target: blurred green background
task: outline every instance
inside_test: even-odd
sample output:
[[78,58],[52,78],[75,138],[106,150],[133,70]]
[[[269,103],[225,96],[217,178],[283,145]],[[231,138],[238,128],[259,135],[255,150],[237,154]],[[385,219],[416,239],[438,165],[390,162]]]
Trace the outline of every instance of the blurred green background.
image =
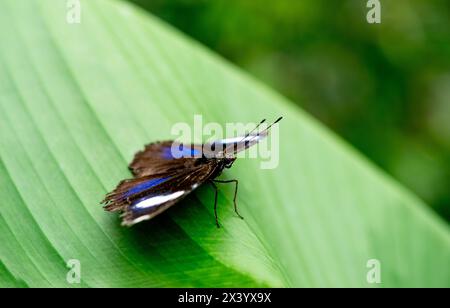
[[367,0],[279,0],[275,1],[249,0],[130,0],[178,28],[273,87],[313,115],[356,147],[378,165],[411,189],[435,209],[442,216],[450,222],[450,0],[402,0],[380,1],[382,9],[381,24],[367,24]]

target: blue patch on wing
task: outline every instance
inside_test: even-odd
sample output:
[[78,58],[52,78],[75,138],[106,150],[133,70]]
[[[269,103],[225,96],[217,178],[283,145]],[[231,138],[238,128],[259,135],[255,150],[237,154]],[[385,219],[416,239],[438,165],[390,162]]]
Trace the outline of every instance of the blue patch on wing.
[[125,194],[125,197],[128,197],[142,192],[149,189],[166,181],[171,177],[167,177],[165,178],[160,178],[152,179],[137,185],[128,190]]
[[181,148],[176,148],[172,150],[172,147],[168,147],[164,149],[163,156],[165,159],[188,158],[198,157],[201,153],[198,149],[187,147],[182,146]]

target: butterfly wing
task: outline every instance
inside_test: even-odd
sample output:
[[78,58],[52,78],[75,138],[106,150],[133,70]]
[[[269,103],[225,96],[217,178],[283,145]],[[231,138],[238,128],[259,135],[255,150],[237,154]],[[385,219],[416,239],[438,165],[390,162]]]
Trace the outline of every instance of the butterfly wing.
[[152,143],[147,145],[144,150],[137,153],[129,166],[129,168],[135,177],[149,176],[154,174],[175,173],[187,168],[187,169],[191,168],[192,162],[192,158],[198,158],[202,156],[202,145],[186,145],[172,141],[164,141],[162,142]]
[[105,209],[112,212],[123,211],[128,204],[133,200],[138,198],[141,196],[146,194],[148,190],[154,189],[160,185],[172,179],[173,179],[174,175],[162,174],[160,175],[157,174],[153,175],[145,176],[137,178],[122,180],[113,191],[107,194],[105,198],[101,203],[105,204]]
[[172,174],[165,174],[145,176],[127,180],[121,182],[114,191],[107,195],[103,203],[106,204],[105,209],[109,211],[122,211],[123,225],[130,226],[144,220],[150,219],[164,211],[179,201],[212,176],[217,166],[211,163],[206,163],[198,166],[187,168]]

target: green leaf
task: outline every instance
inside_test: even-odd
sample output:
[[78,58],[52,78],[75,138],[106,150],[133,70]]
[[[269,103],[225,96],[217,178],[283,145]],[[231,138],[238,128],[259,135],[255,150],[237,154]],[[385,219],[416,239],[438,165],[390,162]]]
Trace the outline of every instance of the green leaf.
[[[450,286],[450,239],[448,226],[428,210],[427,206],[291,103],[205,49],[144,12],[122,1],[82,0],[81,24],[66,23],[66,1],[39,0],[29,1],[2,0],[0,6],[0,231],[0,286],[59,287],[157,286],[234,287],[255,286],[286,287],[347,286],[363,287],[376,286]],[[222,186],[219,198],[219,215],[224,228],[216,229],[212,207],[214,190],[204,186],[164,215],[131,228],[123,228],[117,215],[105,212],[98,203],[121,179],[131,177],[126,164],[148,142],[171,138],[170,129],[177,122],[193,123],[193,114],[202,114],[204,122],[247,122],[286,116],[280,125],[280,157],[278,169],[261,170],[256,159],[240,159],[222,177],[240,179],[238,202],[245,221],[238,219],[231,208],[233,187]],[[67,263],[71,258],[81,261],[81,283],[73,286],[66,281]],[[379,259],[381,266],[381,284],[369,284],[366,278],[368,259]]]

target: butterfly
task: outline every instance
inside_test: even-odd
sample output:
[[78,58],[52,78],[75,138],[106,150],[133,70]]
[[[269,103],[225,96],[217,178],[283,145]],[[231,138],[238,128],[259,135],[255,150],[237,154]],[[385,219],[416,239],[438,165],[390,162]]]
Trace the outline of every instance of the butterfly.
[[145,220],[151,219],[177,203],[202,184],[209,182],[215,190],[214,210],[216,226],[220,227],[217,212],[218,187],[215,183],[235,183],[234,200],[234,210],[239,217],[243,218],[238,211],[236,201],[238,186],[238,180],[216,180],[224,169],[232,166],[238,153],[254,145],[267,136],[270,128],[282,119],[281,117],[262,131],[254,133],[266,120],[261,121],[257,126],[243,137],[224,139],[202,144],[193,144],[187,145],[174,141],[166,141],[151,143],[145,146],[145,149],[137,153],[129,166],[134,178],[121,181],[113,191],[107,194],[103,202],[105,210],[112,212],[121,212],[122,225],[130,226]]

